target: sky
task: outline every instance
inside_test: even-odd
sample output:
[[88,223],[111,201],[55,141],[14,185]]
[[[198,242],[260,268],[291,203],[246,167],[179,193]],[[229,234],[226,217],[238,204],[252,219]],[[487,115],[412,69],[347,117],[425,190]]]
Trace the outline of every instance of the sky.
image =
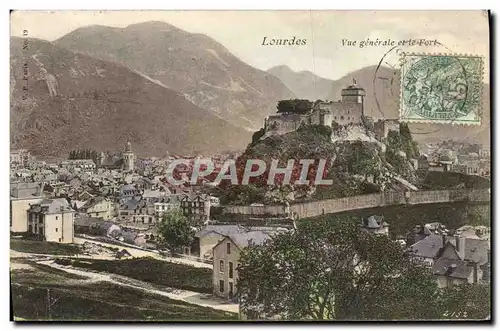
[[[245,62],[264,71],[276,65],[286,65],[296,71],[308,70],[324,78],[337,79],[351,72],[370,65],[376,65],[392,46],[366,47],[362,48],[342,45],[342,39],[357,40],[375,39],[397,41],[411,38],[418,39],[438,40],[442,46],[406,47],[405,51],[430,53],[469,54],[483,56],[485,60],[485,82],[489,72],[489,24],[486,12],[480,11],[49,11],[14,11],[11,15],[11,36],[22,36],[23,30],[28,30],[28,36],[52,41],[78,28],[90,25],[103,25],[115,27],[125,27],[131,24],[148,21],[163,21],[189,32],[206,34],[222,44],[231,52]],[[307,39],[306,45],[268,46],[262,45],[264,37],[282,39],[288,38]],[[397,61],[393,60],[389,65],[396,65]]]

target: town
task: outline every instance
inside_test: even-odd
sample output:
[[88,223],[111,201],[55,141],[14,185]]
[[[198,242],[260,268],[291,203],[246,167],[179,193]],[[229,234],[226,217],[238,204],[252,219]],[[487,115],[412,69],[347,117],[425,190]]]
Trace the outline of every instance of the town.
[[47,321],[108,322],[331,322],[434,321],[447,322],[492,321],[492,201],[490,87],[490,13],[486,11],[181,11],[40,11],[10,10],[10,216],[10,315],[14,323]]
[[[240,301],[245,298],[239,290],[240,258],[248,250],[271,241],[277,236],[298,233],[301,223],[315,224],[314,217],[379,206],[380,203],[364,205],[363,196],[373,201],[372,195],[357,196],[355,206],[336,209],[337,200],[317,201],[329,205],[320,212],[305,212],[299,200],[267,206],[256,202],[245,207],[221,204],[221,193],[211,179],[221,173],[200,174],[195,182],[168,180],[168,176],[181,178],[192,173],[197,160],[208,159],[207,155],[140,158],[136,156],[131,141],[127,141],[122,151],[108,154],[92,150],[73,150],[65,160],[55,163],[39,160],[27,150],[11,151],[11,208],[10,225],[13,256],[35,257],[38,262],[62,270],[79,274],[107,270],[104,266],[96,267],[100,261],[141,261],[145,258],[210,270],[210,281],[202,289],[197,300],[188,301],[238,315],[239,319],[256,318],[276,319],[279,314],[263,315]],[[456,285],[483,285],[490,283],[490,227],[476,220],[450,229],[445,221],[422,217],[419,222],[391,235],[385,208],[379,208],[376,213],[354,216],[359,232],[385,236],[395,242],[420,265],[431,271],[438,288],[447,289]],[[424,175],[444,173],[464,175],[489,181],[490,155],[488,148],[449,141],[427,146],[427,151],[411,162],[415,170]],[[353,85],[345,90],[346,98],[343,102],[312,105],[312,110],[299,115],[288,112],[272,116],[265,121],[266,133],[262,138],[290,133],[304,125],[316,125],[310,120],[316,118],[319,124],[333,123],[339,118],[345,130],[364,123],[362,99],[352,95],[352,90],[362,95],[363,89]],[[77,250],[78,254],[46,253],[45,248],[24,250],[36,242],[69,246]],[[391,129],[398,129],[397,121],[378,123],[375,138],[383,141]],[[219,154],[209,158],[219,170],[227,160],[238,159],[238,154]],[[489,202],[489,194],[476,189],[468,201]],[[130,269],[119,273],[133,279],[143,272]],[[463,181],[452,189],[467,189]],[[413,201],[406,192],[406,203]],[[321,105],[329,108],[326,112],[321,110]],[[357,105],[359,112],[350,113]],[[161,278],[152,282],[163,284]]]

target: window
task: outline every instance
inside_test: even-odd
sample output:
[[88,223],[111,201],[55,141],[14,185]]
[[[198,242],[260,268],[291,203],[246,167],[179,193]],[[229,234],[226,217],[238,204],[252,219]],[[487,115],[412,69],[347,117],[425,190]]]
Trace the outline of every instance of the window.
[[229,271],[229,278],[232,279],[233,277],[233,263],[231,262],[229,262],[229,267],[228,265]]
[[58,241],[61,242],[61,238],[59,238]]
[[58,228],[55,228],[55,232],[58,232]]
[[58,216],[56,216],[55,219],[58,220]]
[[220,293],[224,293],[224,280],[220,280],[219,283],[219,287]]
[[224,273],[224,261],[222,260],[220,260],[220,264],[219,269],[220,273]]
[[227,248],[227,254],[231,254],[231,244],[229,243],[226,244]]
[[344,120],[344,116],[341,116],[340,119],[343,120]]

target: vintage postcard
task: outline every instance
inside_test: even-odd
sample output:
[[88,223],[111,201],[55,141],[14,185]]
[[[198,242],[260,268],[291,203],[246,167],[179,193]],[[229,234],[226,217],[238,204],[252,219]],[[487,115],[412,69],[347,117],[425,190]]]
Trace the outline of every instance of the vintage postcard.
[[12,11],[10,17],[10,292],[12,321],[133,321],[156,322],[201,321],[491,321],[491,200],[489,11]]

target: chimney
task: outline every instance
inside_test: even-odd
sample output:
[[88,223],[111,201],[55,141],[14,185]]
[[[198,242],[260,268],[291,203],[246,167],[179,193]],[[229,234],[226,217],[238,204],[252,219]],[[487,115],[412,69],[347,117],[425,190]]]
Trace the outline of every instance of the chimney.
[[460,257],[463,259],[465,258],[465,238],[458,236],[460,235],[455,235],[455,247]]

